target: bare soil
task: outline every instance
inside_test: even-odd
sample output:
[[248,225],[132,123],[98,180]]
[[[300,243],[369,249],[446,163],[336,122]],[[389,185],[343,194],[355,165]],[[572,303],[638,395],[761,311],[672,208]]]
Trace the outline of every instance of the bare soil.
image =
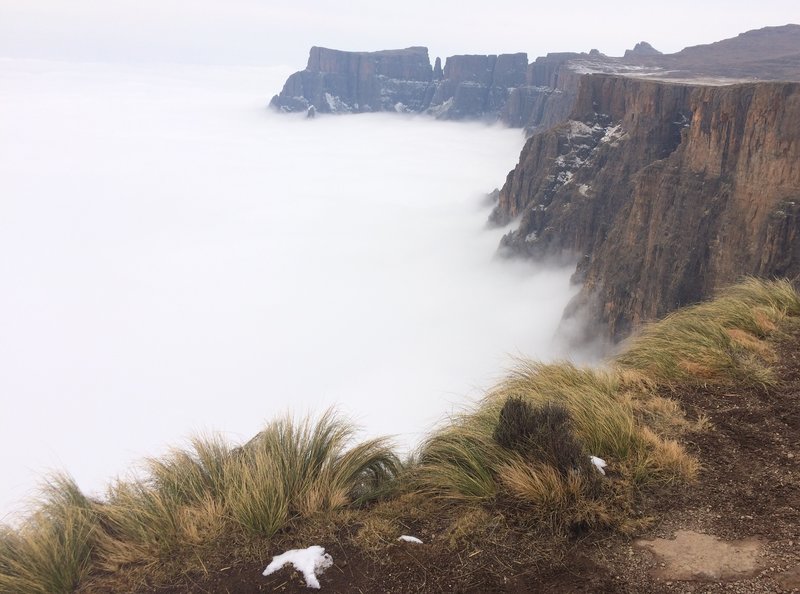
[[[457,547],[445,546],[445,533],[455,518],[448,507],[401,520],[400,533],[419,536],[425,544],[393,542],[371,549],[354,545],[352,536],[361,528],[356,522],[321,531],[318,541],[310,542],[307,535],[288,534],[264,547],[250,562],[237,559],[206,560],[205,571],[184,574],[181,584],[167,587],[147,587],[144,582],[139,592],[156,593],[210,592],[231,594],[261,592],[308,592],[301,575],[288,567],[266,578],[260,574],[271,558],[289,548],[321,544],[332,556],[335,564],[319,578],[323,591],[356,593],[407,592],[601,592],[606,593],[677,592],[800,592],[800,360],[800,326],[778,342],[780,384],[777,388],[745,390],[710,386],[676,389],[664,394],[679,400],[690,417],[708,416],[712,428],[685,436],[686,444],[704,464],[699,481],[690,485],[668,485],[640,497],[638,514],[656,519],[649,527],[633,535],[602,533],[549,536],[540,528],[525,523],[524,514],[503,512],[504,521],[495,527],[486,521],[481,537]],[[693,579],[672,578],[665,561],[636,543],[643,540],[674,539],[679,531],[692,531],[724,541],[758,542],[751,574],[717,579],[700,571]],[[97,581],[87,592],[109,592],[111,582]]]

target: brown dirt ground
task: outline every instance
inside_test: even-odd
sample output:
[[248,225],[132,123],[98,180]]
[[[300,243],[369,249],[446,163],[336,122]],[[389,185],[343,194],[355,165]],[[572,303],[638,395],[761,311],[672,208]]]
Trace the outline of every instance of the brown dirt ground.
[[[773,389],[742,390],[709,386],[671,391],[667,394],[681,402],[689,417],[708,416],[712,429],[686,435],[685,442],[704,464],[696,484],[666,487],[655,494],[642,494],[638,512],[657,519],[651,526],[631,536],[597,533],[579,537],[548,538],[531,534],[532,527],[519,521],[519,513],[503,523],[502,538],[477,539],[454,549],[438,544],[454,515],[445,507],[429,521],[402,521],[401,532],[421,537],[427,544],[392,543],[369,552],[352,544],[350,537],[359,527],[350,523],[314,543],[289,534],[278,543],[265,544],[260,561],[208,560],[205,572],[186,573],[180,586],[140,588],[139,592],[174,594],[186,592],[207,593],[308,592],[300,575],[288,568],[264,578],[260,573],[273,556],[289,548],[320,544],[333,556],[334,565],[319,578],[323,591],[356,593],[407,592],[602,592],[606,593],[761,592],[800,591],[800,407],[800,325],[778,342],[780,386]],[[691,530],[732,540],[754,537],[764,542],[755,576],[735,582],[701,582],[673,581],[652,576],[661,566],[649,552],[633,546],[636,539],[672,538],[677,530]],[[98,581],[85,592],[111,592],[109,582]]]

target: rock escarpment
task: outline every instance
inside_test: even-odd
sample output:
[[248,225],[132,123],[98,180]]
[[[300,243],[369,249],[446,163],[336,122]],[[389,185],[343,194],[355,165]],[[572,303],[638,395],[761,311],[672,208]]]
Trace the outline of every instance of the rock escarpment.
[[511,126],[524,128],[530,133],[548,128],[566,118],[574,106],[580,77],[588,73],[614,73],[678,80],[706,77],[769,80],[800,80],[800,25],[787,25],[746,32],[734,38],[710,44],[687,48],[678,53],[664,55],[645,42],[640,42],[621,58],[608,57],[595,50],[585,53],[553,53],[537,58],[529,64],[525,53],[493,55],[458,55],[447,58],[443,67],[439,57],[431,67],[427,49],[422,47],[372,52],[349,52],[317,47],[311,49],[306,69],[290,76],[281,92],[272,99],[271,106],[284,111],[306,111],[312,108],[319,113],[354,113],[384,111],[426,113],[444,119],[473,119],[498,120]]
[[427,90],[432,80],[432,71],[426,48],[421,47],[365,53],[341,51],[312,46],[306,69],[290,76],[280,94],[274,97],[271,104],[286,111],[306,111],[312,106],[320,113],[380,111],[394,110],[403,105],[414,111],[422,108]]
[[319,113],[355,113],[385,111],[427,113],[441,119],[477,119],[500,120],[510,125],[538,129],[562,120],[569,112],[575,97],[579,75],[570,72],[566,67],[569,60],[582,54],[551,54],[530,64],[525,53],[493,55],[458,55],[447,58],[443,69],[439,57],[431,67],[426,47],[421,47],[373,52],[350,52],[313,47],[305,70],[295,73],[288,78],[281,92],[272,99],[271,106],[286,112],[306,111],[312,108]]
[[596,74],[582,77],[571,119],[526,141],[518,166],[509,174],[492,217],[501,225],[519,217],[518,227],[503,238],[503,246],[512,252],[540,258],[571,258],[578,261],[576,278],[584,284],[575,304],[589,309],[589,318],[604,323],[611,338],[622,338],[643,321],[659,317],[678,307],[707,297],[715,288],[735,281],[740,275],[795,276],[800,270],[800,83],[751,83],[717,87],[643,80],[629,77]]

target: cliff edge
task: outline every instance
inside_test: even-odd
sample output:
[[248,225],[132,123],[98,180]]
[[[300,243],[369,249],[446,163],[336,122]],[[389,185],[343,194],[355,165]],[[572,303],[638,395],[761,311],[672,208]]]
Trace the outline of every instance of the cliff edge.
[[795,277],[800,271],[799,215],[800,211],[800,83],[751,83],[723,86],[692,85],[594,73],[581,79],[574,110],[567,121],[526,141],[518,166],[508,176],[491,219],[502,225],[517,219],[516,228],[503,237],[502,246],[513,253],[539,258],[577,259],[576,279],[584,286],[569,311],[588,310],[590,319],[602,323],[611,339],[621,339],[642,323],[709,296],[715,288],[734,282],[743,275]]

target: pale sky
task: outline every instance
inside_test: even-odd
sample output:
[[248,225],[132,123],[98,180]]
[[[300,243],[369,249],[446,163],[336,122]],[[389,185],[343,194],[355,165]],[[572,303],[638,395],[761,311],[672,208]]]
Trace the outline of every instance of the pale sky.
[[468,0],[409,0],[402,2],[299,0],[0,0],[0,57],[93,61],[174,62],[256,65],[285,65],[300,69],[304,64],[311,44],[354,50],[374,50],[423,45],[430,48],[431,57],[467,53],[528,52],[530,58],[552,51],[588,51],[594,47],[609,55],[619,55],[642,39],[664,52],[675,52],[689,45],[712,42],[760,27],[800,22],[800,3],[795,0],[742,0],[716,1],[676,0],[669,3],[576,0],[545,5],[536,2]]

